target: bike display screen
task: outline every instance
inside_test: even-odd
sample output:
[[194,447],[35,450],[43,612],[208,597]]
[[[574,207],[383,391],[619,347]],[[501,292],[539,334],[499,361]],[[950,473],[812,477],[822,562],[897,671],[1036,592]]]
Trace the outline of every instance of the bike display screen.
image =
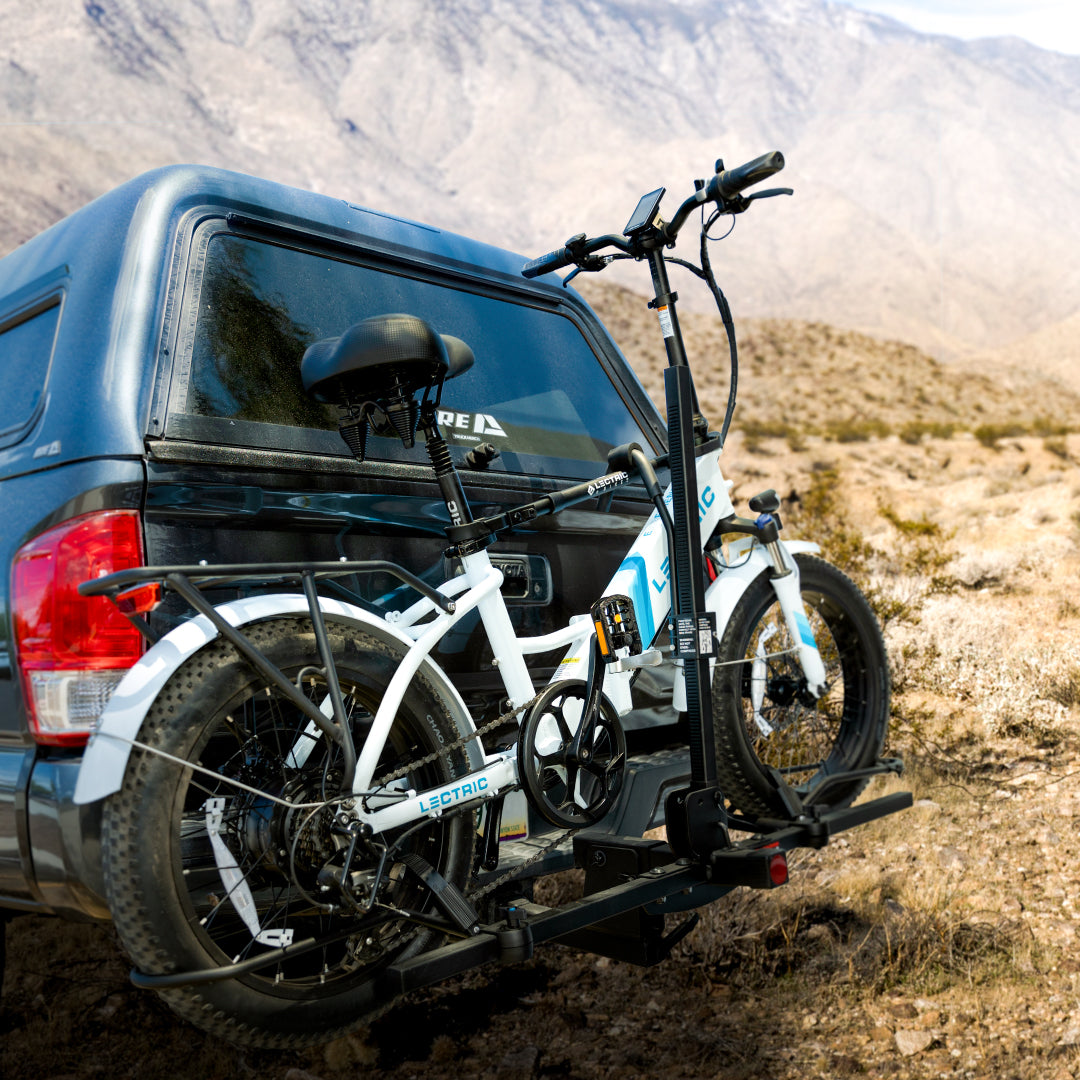
[[630,219],[623,230],[623,236],[629,236],[653,223],[658,211],[660,203],[666,191],[666,187],[661,187],[641,197]]

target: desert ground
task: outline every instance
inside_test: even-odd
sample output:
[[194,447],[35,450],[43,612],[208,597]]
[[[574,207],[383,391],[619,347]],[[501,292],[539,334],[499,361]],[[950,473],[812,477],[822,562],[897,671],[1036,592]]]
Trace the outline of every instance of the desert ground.
[[[10,923],[0,1026],[0,1072],[7,1076],[340,1079],[356,1077],[723,1078],[885,1077],[1051,1080],[1080,1076],[1080,843],[1075,826],[1080,801],[1080,395],[1068,382],[1040,377],[1036,363],[1023,368],[937,362],[911,348],[816,324],[764,321],[740,327],[741,399],[724,457],[737,505],[769,486],[784,498],[785,535],[813,538],[864,587],[885,626],[893,675],[893,712],[889,748],[908,763],[904,777],[880,782],[868,791],[911,790],[914,808],[844,834],[823,850],[792,856],[790,884],[767,893],[736,892],[705,910],[698,926],[665,964],[646,970],[551,946],[520,967],[483,970],[399,1002],[374,1023],[326,1047],[297,1053],[241,1051],[178,1022],[153,996],[133,989],[110,928],[25,916]],[[639,298],[594,287],[589,294],[653,393],[660,384],[644,360],[655,327]],[[718,422],[726,395],[726,347],[715,319],[685,319],[705,412]],[[572,871],[538,886],[538,900],[571,897],[581,882]]]

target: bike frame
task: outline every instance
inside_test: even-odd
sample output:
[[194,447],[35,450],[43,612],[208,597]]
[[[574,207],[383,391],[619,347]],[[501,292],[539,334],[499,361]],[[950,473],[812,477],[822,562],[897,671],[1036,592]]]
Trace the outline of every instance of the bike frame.
[[[519,784],[516,749],[486,755],[483,769],[426,791],[372,791],[376,767],[407,687],[440,639],[473,610],[479,614],[512,709],[526,704],[535,693],[524,657],[570,646],[551,681],[583,677],[594,630],[588,615],[576,616],[565,628],[544,636],[520,638],[514,632],[500,589],[502,575],[484,550],[461,557],[464,574],[442,585],[437,591],[454,599],[454,612],[443,612],[427,597],[402,612],[389,613],[385,621],[414,640],[387,688],[357,762],[353,792],[358,798],[356,813],[376,834],[494,797]],[[643,641],[651,644],[667,624],[671,608],[668,538],[658,511],[654,510],[602,595],[629,595],[634,603]],[[799,646],[799,659],[811,685],[824,683],[824,671],[801,601],[793,550],[816,550],[815,544],[779,545],[788,573],[773,580],[784,616]],[[761,572],[775,569],[772,560],[750,539],[735,543],[738,560],[729,586],[723,569],[706,594],[707,607],[716,613],[722,627],[746,585]],[[699,535],[709,539],[723,520],[735,514],[721,470],[718,449],[697,457]],[[630,681],[635,667],[616,663],[605,677],[605,692],[621,716],[631,709]],[[676,706],[686,700],[677,677]],[[372,801],[393,798],[391,805],[372,806]],[[664,501],[670,507],[673,496],[669,486]],[[312,724],[304,737],[316,735]]]

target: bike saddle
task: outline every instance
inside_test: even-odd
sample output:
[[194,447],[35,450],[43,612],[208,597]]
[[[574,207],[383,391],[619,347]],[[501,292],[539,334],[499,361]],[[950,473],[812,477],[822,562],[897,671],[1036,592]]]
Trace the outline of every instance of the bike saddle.
[[301,376],[306,391],[318,401],[340,403],[343,396],[354,400],[411,397],[416,391],[461,374],[473,365],[474,355],[467,343],[449,335],[440,335],[422,319],[408,314],[389,314],[368,318],[354,325],[339,337],[316,342],[307,349],[301,362]]

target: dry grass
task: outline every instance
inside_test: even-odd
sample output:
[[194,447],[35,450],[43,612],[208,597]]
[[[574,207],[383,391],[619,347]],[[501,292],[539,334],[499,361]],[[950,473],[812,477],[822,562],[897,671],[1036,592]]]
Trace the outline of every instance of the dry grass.
[[[976,372],[937,363],[913,349],[815,325],[752,322],[741,336],[740,404],[725,456],[736,500],[768,485],[782,493],[788,531],[821,542],[825,553],[861,583],[885,627],[894,679],[892,749],[905,755],[916,808],[844,835],[822,852],[801,856],[787,887],[768,894],[735,895],[707,910],[683,949],[715,992],[733,1000],[754,999],[799,1020],[799,1045],[816,1048],[802,1064],[810,1074],[1054,1078],[1080,1075],[1080,965],[1075,958],[1080,849],[1071,824],[1080,808],[1080,679],[1075,590],[1080,562],[1080,400],[1031,369],[1022,376],[1023,395]],[[589,294],[631,330],[630,358],[643,366],[655,332],[636,297]],[[727,360],[717,326],[686,320],[692,345],[712,345],[718,373],[696,371],[701,397],[719,417]],[[802,1075],[779,1055],[768,1059],[773,1076]]]

